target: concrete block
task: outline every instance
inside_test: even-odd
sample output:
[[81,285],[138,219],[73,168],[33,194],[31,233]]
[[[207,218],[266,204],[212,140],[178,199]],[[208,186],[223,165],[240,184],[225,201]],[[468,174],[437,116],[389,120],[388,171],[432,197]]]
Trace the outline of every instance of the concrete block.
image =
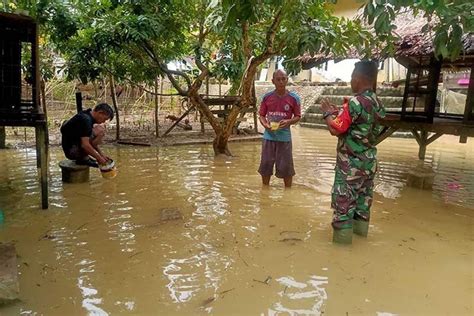
[[68,183],[81,183],[88,182],[90,173],[89,166],[85,165],[77,165],[74,161],[66,159],[60,162],[59,165],[61,169],[62,175],[62,181]]

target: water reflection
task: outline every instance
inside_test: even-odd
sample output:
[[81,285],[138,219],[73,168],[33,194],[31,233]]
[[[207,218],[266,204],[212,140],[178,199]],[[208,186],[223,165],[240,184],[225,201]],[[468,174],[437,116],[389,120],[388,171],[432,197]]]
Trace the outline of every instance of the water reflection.
[[325,301],[328,297],[325,288],[328,283],[328,278],[323,276],[317,276],[313,275],[307,282],[298,282],[292,277],[282,277],[277,279],[277,280],[283,289],[277,293],[282,299],[282,301],[275,303],[273,307],[268,310],[268,315],[321,315],[322,307]]
[[101,297],[97,297],[98,292],[95,288],[91,287],[90,282],[88,277],[84,276],[78,278],[77,284],[81,291],[83,298],[82,303],[82,307],[87,311],[89,315],[107,315],[109,314],[102,309],[97,305],[101,305],[102,301]]

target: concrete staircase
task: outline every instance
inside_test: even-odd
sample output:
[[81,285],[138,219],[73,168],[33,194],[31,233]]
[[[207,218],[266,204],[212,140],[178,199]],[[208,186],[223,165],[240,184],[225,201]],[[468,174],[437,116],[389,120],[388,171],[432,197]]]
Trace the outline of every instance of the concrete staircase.
[[[323,119],[320,103],[322,99],[326,98],[331,102],[337,105],[342,105],[343,99],[345,97],[349,97],[353,96],[350,86],[329,86],[324,88],[320,96],[316,99],[314,104],[309,106],[303,114],[300,123],[301,126],[305,127],[327,129],[326,124]],[[387,111],[401,111],[401,109],[403,98],[403,88],[381,87],[377,89],[377,95]],[[409,137],[409,133],[395,133],[394,136],[403,137]]]

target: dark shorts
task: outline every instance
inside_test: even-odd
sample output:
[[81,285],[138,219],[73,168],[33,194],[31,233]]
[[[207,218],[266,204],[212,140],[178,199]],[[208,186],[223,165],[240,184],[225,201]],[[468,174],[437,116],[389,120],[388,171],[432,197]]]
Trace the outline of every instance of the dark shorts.
[[275,176],[279,178],[286,178],[295,175],[292,153],[292,142],[283,142],[266,140],[264,139],[262,144],[262,148],[261,161],[258,171],[262,176],[269,176],[273,175],[273,168],[275,164],[276,169]]
[[87,154],[81,146],[77,145],[73,145],[71,146],[62,146],[64,153],[67,158],[71,160],[83,160],[88,158],[88,156]]

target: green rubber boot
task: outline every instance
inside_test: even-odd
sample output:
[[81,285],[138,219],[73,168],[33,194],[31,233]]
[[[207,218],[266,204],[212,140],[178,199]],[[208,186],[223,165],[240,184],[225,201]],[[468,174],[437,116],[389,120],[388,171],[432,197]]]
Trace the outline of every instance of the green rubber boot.
[[369,225],[369,221],[355,220],[353,222],[353,232],[358,235],[360,236],[367,237],[368,233]]
[[333,243],[342,244],[352,244],[352,239],[353,229],[351,228],[347,228],[345,229],[334,229],[333,232]]

